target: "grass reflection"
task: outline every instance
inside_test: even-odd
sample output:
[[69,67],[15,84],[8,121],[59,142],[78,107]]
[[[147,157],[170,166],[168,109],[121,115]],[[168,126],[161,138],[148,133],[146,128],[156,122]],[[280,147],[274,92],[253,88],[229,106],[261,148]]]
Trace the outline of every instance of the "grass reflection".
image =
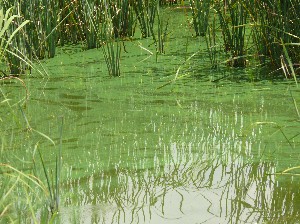
[[[298,209],[299,199],[297,177],[271,175],[287,168],[287,163],[296,166],[298,162],[296,149],[299,144],[293,137],[293,149],[275,125],[254,125],[260,122],[267,123],[278,117],[277,124],[287,123],[294,124],[283,130],[289,140],[298,133],[298,125],[286,115],[296,111],[293,105],[289,108],[281,104],[286,98],[270,91],[248,89],[247,85],[235,86],[226,92],[226,88],[203,85],[193,93],[194,84],[190,83],[187,90],[184,85],[176,85],[176,92],[170,91],[169,87],[153,92],[143,86],[137,86],[134,90],[127,85],[132,81],[129,77],[125,83],[107,81],[86,83],[95,92],[85,95],[81,93],[87,90],[69,92],[69,90],[54,94],[50,88],[43,97],[27,105],[24,112],[32,127],[50,136],[58,146],[62,143],[62,161],[60,197],[60,204],[58,215],[52,217],[46,207],[48,189],[31,198],[32,210],[25,205],[14,214],[5,208],[17,208],[18,201],[9,200],[13,194],[0,202],[0,222],[9,218],[42,222],[71,223],[214,223],[297,222],[299,218]],[[3,124],[10,119],[1,136],[1,161],[7,161],[27,174],[32,174],[32,155],[33,147],[38,140],[48,171],[55,170],[55,151],[52,145],[40,136],[28,131],[16,132],[20,126],[25,128],[26,124],[20,113],[9,117],[2,115]],[[8,172],[0,169],[0,192],[4,194],[12,188],[14,181],[8,182]],[[61,138],[57,133],[57,113],[64,111],[64,134]],[[37,163],[36,175],[43,178],[42,165]],[[26,198],[26,189],[20,186],[14,190]],[[68,107],[78,105],[86,110],[73,109]],[[6,111],[15,112],[16,105],[11,108],[6,107]],[[24,158],[16,160],[18,153]],[[58,85],[52,81],[49,87]],[[32,218],[26,218],[29,210]],[[46,113],[52,114],[45,120]],[[275,112],[273,104],[278,105]],[[11,96],[4,92],[6,97]]]
[[[230,152],[216,155],[212,158],[204,152],[194,153],[191,144],[179,144],[171,143],[165,150],[162,157],[154,157],[154,160],[163,160],[166,165],[162,166],[160,162],[154,162],[154,167],[145,169],[133,168],[123,168],[119,166],[98,176],[93,176],[86,180],[89,190],[84,188],[82,183],[76,186],[70,183],[67,187],[76,190],[76,196],[81,195],[79,202],[87,205],[79,207],[84,210],[82,215],[93,220],[97,217],[101,217],[102,223],[156,223],[160,222],[167,223],[185,223],[189,220],[213,223],[267,222],[273,219],[277,221],[285,217],[300,217],[296,209],[298,202],[290,198],[288,203],[283,202],[291,196],[290,192],[279,186],[274,176],[268,174],[275,171],[275,164],[271,162],[258,162],[248,161],[241,155]],[[69,207],[64,210],[61,222],[66,223],[67,214],[73,209]],[[277,203],[278,197],[282,198],[282,204]],[[196,210],[190,210],[194,205]],[[91,205],[93,212],[89,211]],[[203,202],[203,207],[198,205]],[[109,211],[105,206],[110,207]]]

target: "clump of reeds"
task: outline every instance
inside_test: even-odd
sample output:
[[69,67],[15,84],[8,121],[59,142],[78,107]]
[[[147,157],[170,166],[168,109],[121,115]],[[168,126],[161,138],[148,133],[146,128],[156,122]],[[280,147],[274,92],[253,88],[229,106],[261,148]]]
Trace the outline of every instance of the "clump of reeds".
[[19,214],[26,214],[26,219],[34,223],[38,223],[38,219],[36,216],[37,204],[40,204],[40,194],[47,195],[46,189],[42,182],[38,178],[31,174],[22,171],[8,164],[0,163],[0,196],[1,194],[0,203],[0,223],[13,223],[20,222],[24,221],[24,217]]
[[216,17],[214,16],[212,20],[212,22],[207,29],[207,31],[205,37],[208,53],[211,65],[211,68],[217,68],[218,64],[218,50],[219,52],[218,46],[217,39],[216,41],[217,36],[216,31],[217,31],[216,22]]
[[104,12],[104,22],[102,25],[103,34],[103,38],[99,41],[101,41],[101,46],[105,61],[107,66],[108,72],[110,76],[120,76],[120,68],[121,48],[121,43],[118,36],[120,34],[118,29],[116,29],[122,27],[121,26],[120,22],[117,27],[115,27],[116,23],[115,19],[119,17],[120,10],[115,2],[109,0],[106,8]]
[[154,30],[153,32],[154,26],[154,22],[156,11],[157,4],[157,0],[147,0],[149,1],[141,0],[135,0],[137,1],[132,1],[132,6],[135,13],[136,18],[139,23],[140,28],[142,35],[143,38],[154,36]]
[[24,21],[20,19],[21,17],[19,14],[11,15],[14,10],[13,8],[8,8],[4,14],[4,11],[2,7],[0,10],[0,60],[7,60],[12,74],[18,74],[20,73],[19,68],[20,70],[20,57],[18,53],[18,44],[20,43],[23,48],[21,49],[24,49],[24,43],[17,34],[29,21],[27,20]]
[[[11,36],[14,30],[21,25],[24,20],[30,21],[10,42],[8,48],[11,53],[6,55],[8,65],[12,73],[22,73],[26,68],[26,64],[22,58],[26,57],[30,60],[47,58],[55,56],[56,46],[68,43],[84,43],[87,49],[105,46],[107,62],[119,58],[121,49],[120,44],[124,39],[136,35],[135,28],[139,27],[142,38],[152,37],[156,44],[158,53],[163,53],[166,33],[168,23],[163,14],[158,11],[158,7],[178,3],[178,1],[166,0],[119,0],[95,1],[89,0],[67,1],[41,1],[37,0],[21,1],[6,0],[1,2],[0,6],[5,10],[14,7],[13,13],[19,16],[3,34],[7,37]],[[300,27],[299,15],[300,9],[299,0],[282,1],[276,0],[249,0],[224,1],[218,0],[190,0],[192,21],[196,36],[205,36],[208,44],[210,60],[217,61],[211,57],[215,52],[211,46],[215,46],[214,40],[218,32],[212,30],[221,28],[223,40],[224,49],[228,54],[227,65],[235,67],[245,67],[250,54],[262,64],[269,63],[273,66],[281,67],[283,61],[287,64],[291,74],[298,72],[300,57],[299,51]],[[109,65],[110,74],[120,74],[112,70],[119,70],[118,63],[113,66]],[[211,10],[216,11],[219,18],[218,24],[211,15]],[[108,38],[107,31],[108,23],[111,23],[111,34]]]
[[208,28],[209,21],[210,9],[212,1],[210,0],[190,0],[190,3],[192,11],[192,20],[195,32],[196,32],[196,36],[205,36],[207,28]]
[[298,0],[282,1],[266,0],[268,1],[243,1],[251,16],[251,22],[253,25],[253,37],[259,58],[262,63],[266,63],[265,59],[268,58],[272,65],[276,67],[282,65],[282,57],[286,61],[290,59],[292,61],[293,67],[299,67],[299,62],[300,56],[299,51],[300,29],[300,3]]
[[157,51],[156,58],[157,60],[157,54],[158,54],[162,54],[165,53],[165,44],[167,36],[168,28],[168,19],[161,11],[159,4],[156,9],[157,19],[157,35],[155,35],[153,36],[156,46],[156,53]]
[[243,4],[239,1],[229,1],[225,8],[222,4],[223,2],[220,1],[216,3],[215,8],[219,17],[221,29],[222,31],[224,43],[224,49],[226,52],[230,52],[230,58],[227,63],[229,65],[233,67],[246,67],[246,54],[247,54],[245,46],[246,36],[246,27],[247,23],[248,13],[247,9],[245,9]]

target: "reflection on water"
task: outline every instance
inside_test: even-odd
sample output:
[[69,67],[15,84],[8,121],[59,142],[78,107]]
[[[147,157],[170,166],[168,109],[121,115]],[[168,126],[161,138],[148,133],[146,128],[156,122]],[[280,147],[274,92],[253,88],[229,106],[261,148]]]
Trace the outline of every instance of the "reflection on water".
[[[264,102],[265,96],[248,100],[251,108],[246,106],[246,101],[238,95],[234,95],[231,101],[217,102],[211,99],[207,102],[196,95],[181,99],[180,107],[171,95],[166,94],[161,101],[141,96],[133,96],[129,93],[126,97],[112,100],[114,96],[110,95],[107,100],[103,100],[89,106],[85,113],[76,120],[78,129],[74,129],[80,136],[75,151],[73,158],[66,153],[65,163],[66,179],[63,185],[64,195],[64,206],[60,209],[60,223],[74,223],[77,219],[84,223],[253,223],[270,222],[281,223],[299,219],[297,182],[292,178],[277,179],[274,174],[280,158],[272,159],[272,156],[282,155],[282,149],[287,150],[283,135],[272,126],[254,125],[255,121],[269,121],[271,105]],[[269,141],[274,138],[279,139],[275,143]]]
[[[85,69],[76,78],[62,79],[50,79],[42,90],[34,87],[41,86],[40,80],[28,79],[28,88],[31,94],[30,100],[24,104],[24,112],[32,127],[59,142],[57,116],[64,116],[63,148],[62,155],[63,161],[61,195],[61,206],[56,220],[60,223],[263,223],[289,223],[300,222],[299,179],[295,176],[274,175],[286,168],[299,165],[298,153],[299,143],[299,121],[294,119],[295,109],[289,94],[284,94],[286,89],[285,85],[258,84],[243,84],[229,83],[224,86],[190,79],[187,85],[177,83],[159,90],[153,89],[164,84],[165,80],[141,73],[118,79],[111,79],[96,77],[90,78]],[[44,156],[47,167],[54,167],[55,159],[55,147],[40,135],[20,130],[24,125],[24,119],[9,116],[12,112],[10,107],[4,107],[8,114],[1,117],[5,126],[2,136],[2,145],[8,145],[10,150],[2,150],[2,161],[11,163],[24,169],[32,167],[33,148],[37,144]],[[5,95],[17,101],[23,99],[23,95],[16,91],[5,91]],[[15,155],[28,163],[21,165]],[[295,91],[294,98],[299,99],[299,92]],[[80,68],[76,67],[76,72],[80,72]]]

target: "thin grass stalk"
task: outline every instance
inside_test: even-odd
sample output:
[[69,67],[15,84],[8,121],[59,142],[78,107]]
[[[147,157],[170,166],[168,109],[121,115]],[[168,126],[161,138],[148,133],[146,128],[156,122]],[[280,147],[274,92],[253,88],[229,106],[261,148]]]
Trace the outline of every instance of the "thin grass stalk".
[[[297,79],[294,68],[293,64],[286,47],[283,41],[282,39],[281,42],[283,49],[284,57],[282,57],[286,59],[287,63],[288,66],[287,67],[285,63],[284,65],[285,67],[287,72],[286,77],[293,77],[296,84],[297,86],[298,84]],[[286,61],[284,60],[282,60],[282,64],[283,63]],[[289,71],[291,72],[288,72]]]
[[[18,51],[22,50],[21,54],[26,54],[25,42],[23,38],[23,34],[22,29],[29,21],[23,19],[19,13],[20,9],[20,6],[17,2],[14,7],[7,10],[6,16],[1,16],[5,23],[0,24],[4,26],[0,28],[1,29],[0,38],[3,38],[1,42],[2,53],[5,58],[10,70],[10,74],[17,75],[23,73],[27,68],[26,64],[24,64],[20,58],[13,55],[8,52],[11,51],[15,53],[13,54],[18,54]],[[16,15],[8,17],[11,11]],[[3,14],[3,11],[0,12]]]
[[208,27],[207,32],[205,36],[206,43],[209,57],[211,65],[211,68],[217,68],[218,64],[217,57],[217,53],[216,32],[216,19],[214,15],[213,20],[211,26]]
[[55,195],[56,203],[56,208],[58,208],[60,203],[60,185],[61,177],[62,159],[62,144],[63,126],[64,122],[63,117],[60,117],[61,121],[61,124],[59,129],[59,133],[60,137],[58,138],[60,139],[58,152],[56,156],[56,197]]
[[222,10],[222,9],[219,3],[217,5],[216,3],[216,8],[215,8],[217,13],[219,17],[220,25],[224,42],[224,50],[227,52],[231,50],[232,43],[232,39],[229,26],[229,23],[227,22],[226,15]]
[[[59,207],[60,187],[60,178],[62,163],[61,158],[62,160],[62,135],[63,123],[63,119],[61,116],[61,125],[59,130],[60,138],[60,145],[56,154],[55,172],[53,177],[53,170],[47,171],[47,170],[42,154],[40,150],[37,146],[37,143],[34,151],[38,151],[39,157],[42,165],[44,176],[45,174],[47,189],[48,187],[50,208],[52,214],[54,214],[56,210],[57,211]],[[36,130],[32,129],[30,124],[24,112],[20,106],[19,106],[26,124],[27,131],[28,130],[33,131],[37,133],[48,140],[54,145],[56,145],[55,144],[51,138],[50,138],[46,135]],[[35,169],[36,167],[35,160],[33,158],[33,162]],[[50,171],[50,176],[49,174]]]
[[193,21],[194,29],[196,33],[196,36],[205,36],[208,27],[208,23],[210,12],[211,0],[190,0],[190,3],[192,11],[192,17]]
[[[118,14],[110,14],[113,13],[119,13],[119,11],[115,11],[108,8],[105,12],[105,23],[103,23],[103,28],[102,26],[103,31],[105,34],[101,44],[102,46],[102,50],[107,67],[109,75],[112,76],[120,76],[120,67],[121,47],[121,43],[119,40],[119,38],[115,38],[114,28],[113,25],[112,18]],[[115,7],[114,3],[111,7]]]
[[43,170],[46,180],[47,186],[50,196],[50,209],[52,214],[54,214],[55,208],[55,204],[52,202],[55,202],[53,189],[51,185],[51,181],[46,168],[43,157],[39,149],[37,149],[42,165]]
[[148,1],[142,0],[135,0],[137,1],[133,1],[133,9],[135,13],[138,23],[139,21],[140,28],[142,35],[143,38],[150,37],[150,36],[154,37],[154,21],[156,12],[156,8],[158,3],[157,0],[146,0]]
[[[20,215],[25,212],[26,216],[26,219],[30,218],[34,223],[38,223],[36,215],[34,211],[34,207],[36,204],[35,195],[39,199],[40,190],[42,190],[43,194],[47,194],[47,190],[41,181],[33,175],[25,173],[8,164],[0,164],[1,171],[2,171],[0,179],[1,179],[0,186],[0,193],[2,196],[0,200],[0,223],[19,223],[21,218]],[[15,200],[16,195],[18,195],[18,200]]]
[[157,33],[157,53],[164,53],[164,49],[163,36],[163,21],[160,17],[160,11],[159,6],[158,4],[157,11],[157,17],[158,23],[157,21],[158,26]]
[[[300,114],[297,104],[296,100],[293,95],[291,90],[290,89],[290,94],[295,108],[296,114],[297,112],[298,121],[300,121]],[[299,132],[298,136],[300,134]]]
[[103,47],[102,45],[102,49],[107,67],[109,75],[112,76],[120,76],[121,72],[120,71],[120,66],[121,48],[121,44],[119,40],[117,38],[116,41],[110,40],[110,41],[105,43]]
[[228,61],[228,65],[234,67],[246,67],[246,57],[245,42],[246,34],[245,36],[247,18],[248,14],[247,10],[245,10],[241,2],[237,1],[227,3],[228,9],[229,17],[227,17],[227,11],[222,11],[220,5],[220,1],[216,6],[216,10],[218,13],[221,27],[224,41],[224,47],[225,51],[230,51],[231,60]]

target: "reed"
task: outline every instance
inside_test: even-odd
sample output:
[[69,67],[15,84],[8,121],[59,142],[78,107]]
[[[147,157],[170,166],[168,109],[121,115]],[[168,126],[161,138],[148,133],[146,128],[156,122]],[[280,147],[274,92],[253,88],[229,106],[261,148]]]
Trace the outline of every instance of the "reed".
[[[164,0],[104,0],[87,0],[59,1],[20,0],[16,1],[8,0],[0,2],[0,6],[6,11],[13,6],[12,14],[18,15],[5,32],[6,38],[12,34],[19,26],[23,26],[19,33],[11,39],[7,49],[14,54],[6,52],[5,57],[12,74],[20,74],[29,67],[21,58],[27,58],[31,61],[54,57],[57,45],[85,43],[87,49],[96,48],[105,45],[106,59],[115,60],[120,56],[120,44],[124,38],[130,38],[136,35],[136,27],[139,26],[142,38],[152,37],[157,47],[158,54],[166,51],[164,46],[168,25],[168,20],[162,12],[165,6],[178,3],[178,1]],[[190,0],[192,22],[196,35],[205,37],[211,62],[216,61],[214,48],[217,32],[213,31],[216,27],[220,26],[223,38],[223,46],[228,55],[227,65],[234,67],[246,67],[249,55],[254,55],[261,65],[269,63],[273,67],[281,68],[283,57],[285,61],[290,61],[296,76],[298,75],[300,58],[299,49],[300,25],[299,17],[300,5],[299,0],[280,1],[276,0],[252,0],[248,1],[244,0],[229,1],[217,0]],[[106,30],[107,22],[112,24],[112,34],[107,41]],[[219,23],[211,15],[212,9],[216,11],[219,18]],[[114,41],[114,55],[112,51],[112,45]],[[23,21],[30,21],[24,26]],[[117,62],[114,66],[118,71]]]
[[[0,163],[0,170],[1,174],[0,179],[0,192],[1,196],[0,203],[0,223],[14,223],[19,222],[25,217],[20,217],[21,214],[26,214],[26,219],[30,220],[34,223],[39,223],[35,212],[37,208],[36,207],[40,199],[41,193],[44,195],[48,195],[46,189],[42,182],[36,177],[30,174],[24,172],[8,164]],[[18,200],[16,200],[16,196]]]
[[248,11],[245,9],[243,4],[239,1],[232,1],[228,2],[226,8],[224,8],[221,1],[218,1],[215,6],[215,8],[219,17],[221,29],[222,31],[224,43],[224,50],[230,53],[230,58],[228,61],[228,65],[234,67],[246,67],[246,54],[247,54],[245,46],[246,34],[246,27],[248,15]]
[[161,14],[160,6],[158,5],[156,10],[157,18],[157,36],[154,35],[153,37],[156,45],[156,53],[157,51],[156,58],[156,62],[157,60],[157,55],[160,54],[164,54],[165,52],[165,44],[167,36],[169,20],[169,18],[165,18],[167,17],[162,13]]
[[113,19],[114,17],[118,17],[118,13],[121,11],[117,9],[115,4],[114,3],[109,1],[109,7],[106,8],[104,12],[105,17],[104,22],[102,26],[103,34],[104,34],[103,38],[100,43],[109,74],[111,76],[120,76],[120,68],[121,48],[121,43],[120,39],[115,37],[116,33],[116,28],[115,30]]
[[251,20],[254,25],[254,32],[253,32],[258,54],[263,58],[268,57],[273,67],[281,66],[282,62],[282,55],[286,60],[290,59],[294,67],[298,67],[299,57],[299,45],[294,43],[299,43],[300,31],[299,32],[300,25],[299,16],[300,4],[299,0],[282,1],[274,0],[269,0],[267,1],[249,1],[251,2],[244,1],[245,6],[248,8],[251,15]]
[[104,21],[104,17],[102,13],[103,10],[105,10],[104,5],[99,3],[99,1],[87,1],[82,7],[83,18],[84,22],[84,26],[82,27],[83,31],[85,34],[87,49],[92,49],[98,47],[99,39],[100,38],[101,40],[102,35],[102,31],[101,27]]
[[192,20],[195,32],[196,32],[196,36],[205,36],[208,26],[209,22],[210,8],[212,4],[212,1],[210,0],[190,0],[190,3],[192,11]]
[[207,31],[205,37],[206,44],[209,57],[211,65],[211,68],[217,68],[218,64],[218,44],[216,39],[217,37],[217,32],[216,34],[217,29],[216,24],[216,16],[214,16],[212,20],[212,22],[207,29]]
[[155,36],[154,31],[154,23],[156,11],[157,4],[157,0],[137,0],[132,2],[133,7],[137,20],[139,23],[143,39],[144,38],[152,36],[153,37]]
[[14,9],[12,8],[8,8],[4,15],[3,7],[0,11],[0,22],[1,20],[0,27],[0,61],[5,60],[8,62],[10,69],[11,74],[19,74],[20,72],[20,62],[19,58],[10,53],[12,50],[14,54],[19,53],[16,51],[18,43],[22,44],[23,43],[19,36],[17,34],[29,21],[27,20],[23,21],[21,20],[21,16],[17,14],[11,15],[9,14],[13,13]]
[[110,14],[112,15],[111,19],[112,21],[114,36],[115,38],[126,37],[131,37],[134,35],[135,29],[134,30],[135,25],[135,21],[133,15],[133,10],[129,0],[121,0],[113,1],[109,0],[108,2],[110,10]]
[[[55,161],[55,170],[48,168],[45,164],[42,154],[40,150],[36,144],[35,150],[37,150],[39,155],[40,160],[42,165],[43,171],[44,174],[46,179],[47,187],[49,194],[49,207],[52,214],[52,215],[56,213],[58,211],[60,202],[60,186],[61,178],[62,156],[62,143],[63,121],[63,117],[59,117],[60,121],[61,122],[59,130],[59,140],[60,138],[58,150],[56,150]],[[53,144],[53,141],[47,136],[42,133],[39,132],[37,133],[41,135],[47,139],[49,139]],[[36,164],[34,160],[34,164],[36,168]]]
[[120,71],[120,67],[121,49],[121,42],[118,40],[108,40],[103,44],[102,49],[107,67],[109,75],[112,76],[120,76],[121,72]]

